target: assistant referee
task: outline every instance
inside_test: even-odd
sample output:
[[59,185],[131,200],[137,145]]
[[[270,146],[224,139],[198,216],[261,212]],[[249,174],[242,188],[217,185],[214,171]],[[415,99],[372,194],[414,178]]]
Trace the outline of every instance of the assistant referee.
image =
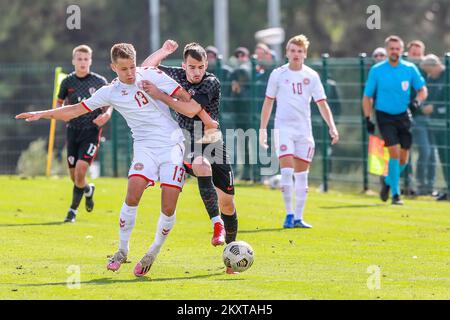
[[[385,46],[388,55],[388,59],[373,66],[370,70],[363,97],[363,110],[369,134],[374,134],[375,126],[371,119],[373,107],[373,98],[376,94],[375,107],[376,120],[381,134],[389,151],[390,158],[388,168],[388,175],[381,178],[381,185],[380,196],[383,201],[387,201],[389,197],[389,190],[391,190],[393,205],[403,205],[399,190],[400,174],[406,167],[412,142],[410,110],[414,111],[421,107],[422,102],[427,98],[428,92],[424,79],[414,64],[401,59],[404,49],[404,42],[399,36],[391,35],[385,41]],[[416,97],[411,101],[410,95],[411,87],[415,89],[417,93]]]

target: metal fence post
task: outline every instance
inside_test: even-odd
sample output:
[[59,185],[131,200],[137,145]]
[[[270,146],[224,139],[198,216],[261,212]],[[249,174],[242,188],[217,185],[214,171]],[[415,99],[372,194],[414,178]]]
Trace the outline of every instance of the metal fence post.
[[[252,56],[251,59],[251,104],[251,128],[257,130],[259,127],[259,123],[257,123],[258,116],[257,115],[257,89],[256,85],[257,77],[257,73],[256,69],[257,61],[256,56]],[[254,182],[260,182],[256,181],[259,176],[258,174],[259,166],[258,162],[255,164],[251,164],[251,175],[250,179]],[[250,144],[251,140],[249,143],[248,148],[245,149],[248,150],[248,157],[249,163],[252,158],[251,153],[254,151],[250,150],[254,147]],[[258,147],[255,149],[258,150]]]
[[[224,82],[223,75],[223,68],[222,70],[223,63],[222,56],[218,56],[216,60],[215,66],[215,70],[214,71],[216,76],[219,80],[220,81],[222,90],[221,91],[220,108],[221,112],[219,112],[219,122],[222,123],[222,115],[224,111],[223,108],[224,104],[223,102],[224,98],[224,94],[223,89],[225,84],[226,85]],[[222,130],[224,129],[222,128],[221,128]]]
[[445,63],[446,71],[445,80],[445,94],[446,116],[446,133],[445,137],[446,147],[446,153],[445,162],[446,170],[443,172],[446,172],[446,178],[447,192],[450,192],[450,51],[445,56]]
[[[369,189],[369,184],[368,163],[368,134],[365,127],[365,122],[363,110],[361,107],[361,127],[362,143],[363,165],[363,190],[366,191]],[[359,53],[360,76],[360,80],[361,100],[364,95],[365,84],[366,78],[365,71],[366,57],[367,57],[366,53]]]
[[113,177],[118,177],[118,136],[117,129],[118,131],[117,122],[117,112],[113,112],[112,117],[112,159]]
[[[329,135],[327,126],[324,120],[322,119],[322,166],[323,191],[326,192],[328,191],[328,177],[329,173],[328,162],[329,161],[328,150],[330,141],[329,140]],[[328,79],[328,64],[329,54],[325,52],[322,56],[322,81],[324,85],[326,95],[328,96],[329,92]]]

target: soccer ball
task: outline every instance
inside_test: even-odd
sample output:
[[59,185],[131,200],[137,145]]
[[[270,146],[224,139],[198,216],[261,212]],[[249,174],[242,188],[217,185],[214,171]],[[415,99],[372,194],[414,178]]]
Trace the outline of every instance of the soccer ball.
[[270,177],[268,181],[268,184],[271,189],[280,189],[281,187],[281,175],[277,175]]
[[235,241],[230,243],[224,248],[223,255],[223,259],[225,266],[231,268],[235,272],[243,272],[249,268],[250,268],[253,263],[254,259],[254,253],[252,247],[247,243],[243,241]]

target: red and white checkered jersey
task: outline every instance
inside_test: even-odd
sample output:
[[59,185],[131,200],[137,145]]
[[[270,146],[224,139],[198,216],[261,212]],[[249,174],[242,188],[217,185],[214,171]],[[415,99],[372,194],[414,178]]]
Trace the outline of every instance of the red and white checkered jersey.
[[168,95],[173,96],[180,87],[178,83],[163,72],[155,68],[137,68],[135,84],[130,85],[122,83],[119,79],[115,79],[111,84],[103,87],[94,93],[92,97],[82,102],[83,106],[90,111],[106,106],[110,105],[123,116],[132,132],[133,140],[138,143],[144,143],[149,146],[154,147],[160,147],[171,146],[181,142],[185,139],[177,122],[173,119],[168,106],[160,101],[152,99],[139,85],[142,80],[147,80],[151,82]]

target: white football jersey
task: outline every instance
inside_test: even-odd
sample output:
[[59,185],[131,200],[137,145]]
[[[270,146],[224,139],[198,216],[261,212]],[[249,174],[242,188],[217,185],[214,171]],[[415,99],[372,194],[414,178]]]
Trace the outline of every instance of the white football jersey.
[[301,70],[297,71],[290,70],[287,63],[271,72],[266,91],[266,97],[272,99],[276,99],[277,103],[275,119],[275,128],[290,128],[305,137],[312,137],[311,112],[310,104],[312,97],[316,103],[327,99],[326,95],[318,73],[308,66],[303,65]]
[[131,85],[124,84],[117,78],[109,85],[103,87],[97,91],[88,99],[82,102],[83,105],[87,110],[92,111],[105,106],[111,106],[123,116],[131,130],[133,138],[136,143],[143,143],[151,147],[159,147],[172,146],[185,140],[178,124],[172,117],[168,106],[160,101],[152,99],[139,85],[142,80],[147,80],[151,82],[168,95],[173,96],[181,87],[178,83],[163,72],[155,68],[137,68],[136,75],[136,82]]

